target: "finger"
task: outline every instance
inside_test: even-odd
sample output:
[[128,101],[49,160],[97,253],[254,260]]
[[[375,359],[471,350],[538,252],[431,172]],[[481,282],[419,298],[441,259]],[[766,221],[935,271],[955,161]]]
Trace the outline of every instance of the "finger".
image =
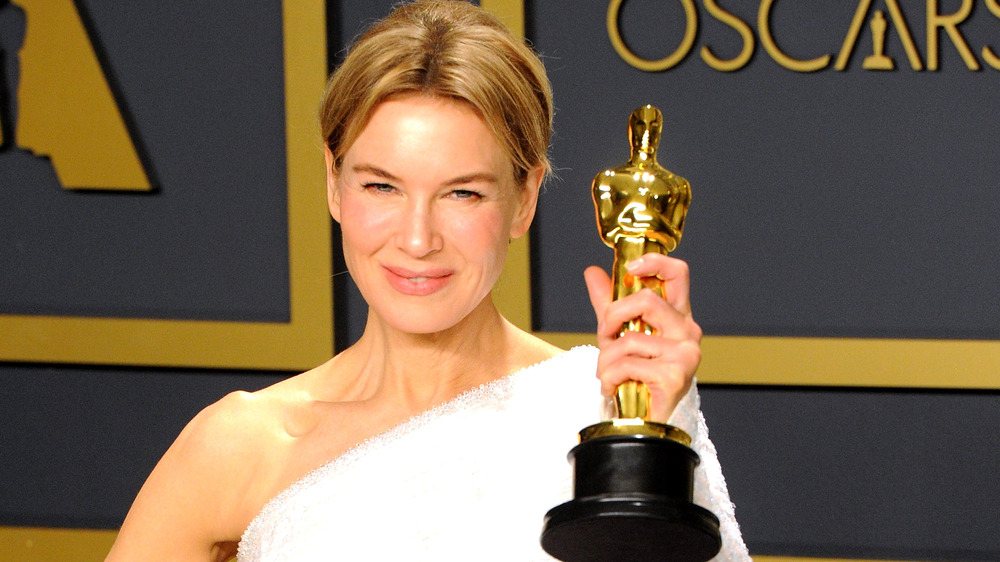
[[656,253],[648,253],[630,262],[626,266],[630,274],[640,277],[656,277],[664,281],[665,297],[672,306],[683,314],[691,314],[690,297],[690,272],[687,263],[679,259]]
[[609,325],[618,328],[624,323],[638,318],[654,329],[655,333],[667,338],[682,339],[694,336],[693,321],[689,315],[683,314],[672,306],[657,293],[648,289],[644,289],[638,292],[619,299],[608,305],[605,311],[604,321]]
[[649,335],[639,332],[629,332],[601,350],[598,359],[597,369],[599,373],[609,366],[626,357],[655,358],[665,355],[665,347],[672,344],[672,340],[667,340],[656,335]]
[[[681,373],[692,378],[701,360],[700,344],[693,340],[667,340],[663,338],[639,333],[629,333],[604,348],[598,358],[597,375],[608,391],[612,391],[614,387],[628,380],[648,381],[662,365],[672,364],[681,367]],[[639,366],[635,372],[628,372],[627,366]]]
[[664,356],[653,358],[627,356],[610,365],[599,373],[602,394],[609,396],[614,394],[619,385],[627,381],[639,381],[645,385],[650,395],[650,417],[651,421],[667,422],[674,409],[688,391],[693,381],[693,375],[700,358],[700,350],[690,342],[683,342]]
[[599,339],[613,337],[617,332],[617,328],[612,326],[609,331],[605,321],[605,317],[608,306],[612,303],[613,288],[611,278],[603,269],[597,266],[590,266],[583,272],[589,296],[598,324],[597,332]]
[[[618,364],[607,372],[607,384],[602,380],[602,393],[607,396],[612,396],[621,383],[631,380],[636,380],[644,384],[650,395],[650,420],[660,422],[666,422],[676,406],[687,392],[694,379],[686,374],[682,365],[678,363],[664,363],[648,359],[632,357]],[[643,377],[625,376],[620,382],[616,381],[626,371],[634,373],[643,373]]]
[[642,382],[652,391],[656,388],[660,398],[671,400],[674,394],[678,394],[690,383],[684,372],[684,366],[678,363],[631,356],[623,359],[610,366],[601,373],[601,392],[605,395],[612,395],[621,384],[630,381]]

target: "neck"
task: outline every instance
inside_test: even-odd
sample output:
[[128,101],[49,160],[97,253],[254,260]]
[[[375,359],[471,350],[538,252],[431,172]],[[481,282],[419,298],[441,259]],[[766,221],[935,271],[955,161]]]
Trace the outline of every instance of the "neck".
[[646,147],[648,148],[639,148],[632,151],[629,162],[630,165],[642,168],[652,165],[655,165],[656,161],[656,154],[655,149]]
[[351,355],[363,389],[361,393],[364,399],[399,401],[399,407],[415,412],[425,410],[448,400],[469,389],[504,376],[513,370],[512,363],[517,360],[511,352],[518,331],[500,315],[488,296],[472,313],[456,325],[442,332],[427,334],[404,333],[389,326],[374,312],[370,310],[364,334],[344,355]]

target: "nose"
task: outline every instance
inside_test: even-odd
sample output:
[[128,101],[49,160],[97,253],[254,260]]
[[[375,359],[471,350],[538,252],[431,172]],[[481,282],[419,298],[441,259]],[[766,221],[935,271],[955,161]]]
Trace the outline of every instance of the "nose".
[[408,255],[415,258],[422,258],[441,250],[443,239],[439,230],[434,210],[431,205],[414,202],[407,206],[399,221],[396,239],[397,247]]

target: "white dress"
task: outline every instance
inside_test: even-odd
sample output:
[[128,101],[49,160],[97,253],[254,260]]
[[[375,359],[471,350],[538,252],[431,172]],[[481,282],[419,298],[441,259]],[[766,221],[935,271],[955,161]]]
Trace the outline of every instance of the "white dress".
[[[420,560],[553,561],[541,548],[539,539],[545,512],[572,498],[572,470],[566,455],[578,442],[577,431],[600,420],[604,406],[595,372],[598,349],[587,346],[574,349],[463,394],[361,444],[301,478],[270,501],[248,526],[239,544],[238,561],[375,560]],[[711,510],[720,518],[723,546],[715,561],[750,560],[736,522],[723,475],[699,408],[697,390],[693,387],[672,416],[670,423],[687,431],[701,460],[695,476],[695,502]]]

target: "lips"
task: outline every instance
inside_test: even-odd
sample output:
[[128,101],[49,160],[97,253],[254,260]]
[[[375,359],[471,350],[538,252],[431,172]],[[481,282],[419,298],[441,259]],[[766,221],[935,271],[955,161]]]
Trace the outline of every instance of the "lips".
[[406,295],[417,296],[424,296],[432,294],[440,290],[449,283],[453,274],[451,270],[439,268],[416,270],[394,266],[382,266],[389,285],[397,291]]

